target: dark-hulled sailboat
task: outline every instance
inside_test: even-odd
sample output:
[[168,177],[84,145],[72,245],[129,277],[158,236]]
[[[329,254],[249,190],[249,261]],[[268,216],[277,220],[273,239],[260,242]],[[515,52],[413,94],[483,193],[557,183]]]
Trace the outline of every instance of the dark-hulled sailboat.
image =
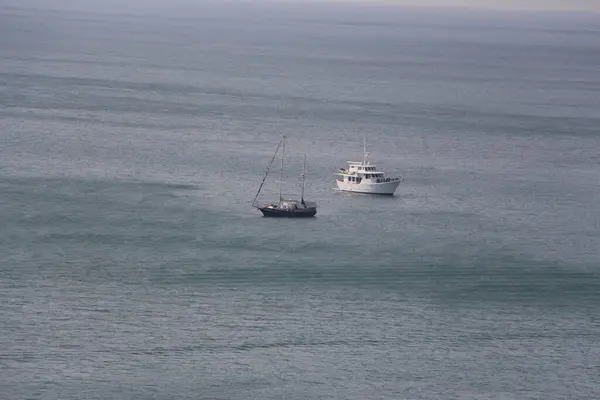
[[[286,137],[283,136],[269,165],[256,195],[252,203],[253,206],[260,210],[265,217],[294,218],[300,218],[315,217],[317,210],[317,206],[316,202],[305,201],[304,196],[304,187],[306,171],[306,155],[304,158],[304,167],[302,175],[302,192],[300,200],[290,199],[283,199],[282,194],[283,168],[284,163],[285,143]],[[281,167],[279,185],[279,202],[262,205],[257,205],[256,200],[260,193],[275,159],[281,147]]]

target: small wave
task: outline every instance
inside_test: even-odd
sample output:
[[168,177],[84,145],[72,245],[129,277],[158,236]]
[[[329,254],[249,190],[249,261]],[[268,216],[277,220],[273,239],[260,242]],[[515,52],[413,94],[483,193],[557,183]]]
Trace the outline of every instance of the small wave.
[[239,351],[248,351],[256,349],[284,348],[301,347],[320,347],[322,346],[327,347],[348,346],[357,347],[366,345],[369,346],[374,346],[380,344],[380,342],[375,340],[354,341],[342,340],[333,340],[329,341],[290,341],[267,343],[245,343],[232,348]]

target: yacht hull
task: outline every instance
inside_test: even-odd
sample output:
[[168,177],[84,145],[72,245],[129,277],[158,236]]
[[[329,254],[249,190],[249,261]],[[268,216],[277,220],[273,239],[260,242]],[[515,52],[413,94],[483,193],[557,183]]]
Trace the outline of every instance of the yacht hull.
[[400,180],[390,181],[392,182],[373,183],[369,183],[363,182],[359,183],[349,182],[344,182],[339,179],[336,179],[336,182],[339,189],[343,191],[358,193],[371,194],[388,195],[393,196],[398,186],[399,186]]

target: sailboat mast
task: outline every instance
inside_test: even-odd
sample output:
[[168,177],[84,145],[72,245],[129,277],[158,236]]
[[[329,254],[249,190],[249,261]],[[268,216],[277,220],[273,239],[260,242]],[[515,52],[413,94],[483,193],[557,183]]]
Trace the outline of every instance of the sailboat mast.
[[285,146],[285,141],[286,137],[284,135],[282,138],[282,145],[281,164],[280,176],[279,185],[279,195],[280,203],[282,200],[282,191],[283,171],[284,160]]
[[304,156],[304,163],[302,177],[302,184],[301,199],[301,203],[304,204],[304,189],[306,170],[306,153]]

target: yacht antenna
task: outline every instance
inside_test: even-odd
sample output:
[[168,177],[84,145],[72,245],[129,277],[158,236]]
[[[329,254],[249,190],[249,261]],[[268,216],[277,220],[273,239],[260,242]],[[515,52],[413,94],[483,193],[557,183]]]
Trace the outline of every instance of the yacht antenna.
[[367,151],[367,134],[365,131],[363,142],[363,150],[364,154],[363,159],[363,165],[366,165],[367,163],[367,158],[369,154]]

